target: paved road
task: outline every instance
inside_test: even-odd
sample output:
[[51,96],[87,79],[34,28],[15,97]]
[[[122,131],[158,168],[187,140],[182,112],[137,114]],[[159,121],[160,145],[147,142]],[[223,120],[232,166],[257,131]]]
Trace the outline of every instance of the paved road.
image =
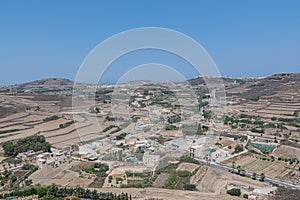
[[[22,168],[24,166],[22,165],[20,166],[15,167],[8,169],[7,170],[8,171],[15,171]],[[1,172],[0,170],[0,173],[2,173],[6,171],[6,170],[2,170]]]
[[[220,169],[233,173],[238,173],[238,170],[234,168],[229,167],[217,164],[217,163],[208,162],[203,160],[197,159],[195,159],[199,161],[199,163],[205,165]],[[263,179],[267,182],[277,185],[285,187],[291,189],[300,189],[300,186],[298,186],[281,181],[274,179],[268,178]],[[247,172],[245,175],[248,177],[252,177],[253,175],[253,173]],[[261,179],[261,177],[259,176],[256,177],[259,179]]]

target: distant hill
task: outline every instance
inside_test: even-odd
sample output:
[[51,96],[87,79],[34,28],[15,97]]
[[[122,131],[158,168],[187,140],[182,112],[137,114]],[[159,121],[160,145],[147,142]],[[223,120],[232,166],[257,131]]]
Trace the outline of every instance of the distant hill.
[[72,91],[74,83],[73,81],[67,79],[59,78],[45,78],[47,79],[36,80],[36,81],[20,84],[13,85],[9,86],[3,86],[0,91],[5,91],[10,92],[8,91],[15,92],[26,92],[24,93],[30,92],[34,93],[53,92]]
[[[236,78],[222,77],[222,80],[225,86],[227,95],[230,96],[234,96],[238,95],[239,97],[247,99],[252,98],[258,96],[263,96],[270,95],[279,90],[286,90],[289,85],[291,86],[294,84],[294,89],[298,88],[298,83],[300,83],[300,73],[286,73],[284,74],[275,74],[271,76],[262,78]],[[0,92],[39,93],[51,92],[55,92],[59,93],[62,92],[67,93],[71,92],[73,88],[74,82],[70,80],[61,78],[47,78],[36,81],[8,86],[0,86]],[[127,85],[135,84],[142,85],[166,85],[174,83],[170,81],[166,81],[158,83],[149,81],[140,80],[121,84],[124,88]],[[198,77],[193,79],[186,81],[193,86],[205,86],[205,80],[212,80],[216,77]],[[84,86],[91,86],[90,84],[86,84],[80,83],[79,85]]]
[[226,91],[228,96],[237,96],[246,100],[250,99],[255,100],[255,98],[259,99],[261,97],[267,98],[271,96],[271,95],[275,95],[274,98],[280,96],[275,94],[285,93],[290,92],[290,97],[292,98],[300,95],[299,87],[300,88],[300,73],[290,73],[288,74],[275,74],[271,76],[263,78],[249,79],[250,80],[244,79],[246,81],[242,84],[238,84],[231,87],[228,87]]

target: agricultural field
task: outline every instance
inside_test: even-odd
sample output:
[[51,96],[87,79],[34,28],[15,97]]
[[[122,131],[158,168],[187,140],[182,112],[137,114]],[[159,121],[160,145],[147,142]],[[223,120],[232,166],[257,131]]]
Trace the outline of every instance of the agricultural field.
[[32,174],[29,178],[33,180],[33,183],[38,184],[47,185],[56,184],[64,186],[66,186],[70,184],[73,185],[78,183],[82,186],[88,187],[86,186],[90,185],[93,181],[93,178],[80,178],[78,172],[75,172],[70,169],[71,168],[75,165],[77,165],[80,163],[77,161],[72,161],[74,162],[61,164],[59,167],[55,167],[49,166],[45,168],[39,170]]
[[280,147],[276,149],[273,153],[273,155],[277,157],[290,158],[295,158],[299,160],[300,160],[300,149],[298,148],[288,146],[284,145],[281,145]]
[[279,159],[275,157],[273,161],[271,157],[267,158],[266,156],[261,156],[248,154],[244,154],[227,160],[222,162],[222,164],[231,167],[235,167],[239,166],[247,172],[250,172],[258,174],[264,173],[267,177],[288,182],[296,185],[300,185],[299,180],[299,176],[300,172],[299,169],[300,165],[296,163],[290,164],[289,161],[287,162],[281,160],[277,160]]
[[262,152],[272,153],[276,148],[276,146],[263,144],[255,143],[250,143],[250,145],[259,150]]

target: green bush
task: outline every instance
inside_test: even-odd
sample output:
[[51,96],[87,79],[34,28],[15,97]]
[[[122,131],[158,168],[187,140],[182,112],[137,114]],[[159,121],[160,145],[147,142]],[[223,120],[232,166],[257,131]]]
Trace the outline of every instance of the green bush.
[[241,190],[237,188],[234,188],[229,190],[228,189],[227,194],[234,196],[240,196],[241,194]]
[[59,128],[63,129],[61,128],[65,128],[75,123],[75,121],[73,120],[68,122],[67,122],[63,124],[61,124],[60,123]]
[[243,151],[244,150],[243,146],[239,145],[238,144],[235,148],[234,154],[235,153],[239,153]]
[[188,190],[192,191],[196,190],[196,185],[192,184],[187,184],[183,186],[184,190]]
[[186,162],[190,163],[199,164],[199,163],[200,162],[195,159],[189,156],[182,156],[178,159],[182,162]]
[[53,121],[53,120],[57,120],[60,118],[56,115],[49,117],[43,119],[44,122]]
[[165,128],[165,130],[178,130],[179,128],[177,126],[171,125],[166,125]]
[[170,124],[180,122],[181,121],[181,117],[178,115],[174,115],[176,116],[170,116],[168,119],[168,121]]
[[35,171],[39,168],[37,166],[30,164],[25,164],[22,166],[22,170],[30,170]]
[[192,174],[188,171],[178,171],[177,174],[179,177],[190,177],[191,175]]
[[11,129],[9,130],[2,130],[1,129],[0,134],[10,133],[20,131],[19,129]]

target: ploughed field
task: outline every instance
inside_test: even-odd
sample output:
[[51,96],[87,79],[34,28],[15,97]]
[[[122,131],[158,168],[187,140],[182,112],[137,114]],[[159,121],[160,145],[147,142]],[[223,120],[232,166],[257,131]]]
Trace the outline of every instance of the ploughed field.
[[14,140],[34,135],[44,135],[51,145],[58,148],[88,140],[93,140],[103,136],[101,131],[105,127],[98,127],[101,122],[101,118],[99,118],[99,123],[92,124],[88,118],[91,117],[88,113],[83,115],[82,119],[77,117],[76,125],[72,122],[73,118],[72,113],[67,111],[71,110],[71,104],[66,104],[66,102],[70,102],[70,97],[52,97],[56,101],[47,100],[47,98],[43,98],[44,95],[26,95],[22,96],[12,95],[0,95],[0,109],[1,111],[1,106],[11,108],[12,112],[5,115],[0,118],[0,143],[3,143],[7,141]]

